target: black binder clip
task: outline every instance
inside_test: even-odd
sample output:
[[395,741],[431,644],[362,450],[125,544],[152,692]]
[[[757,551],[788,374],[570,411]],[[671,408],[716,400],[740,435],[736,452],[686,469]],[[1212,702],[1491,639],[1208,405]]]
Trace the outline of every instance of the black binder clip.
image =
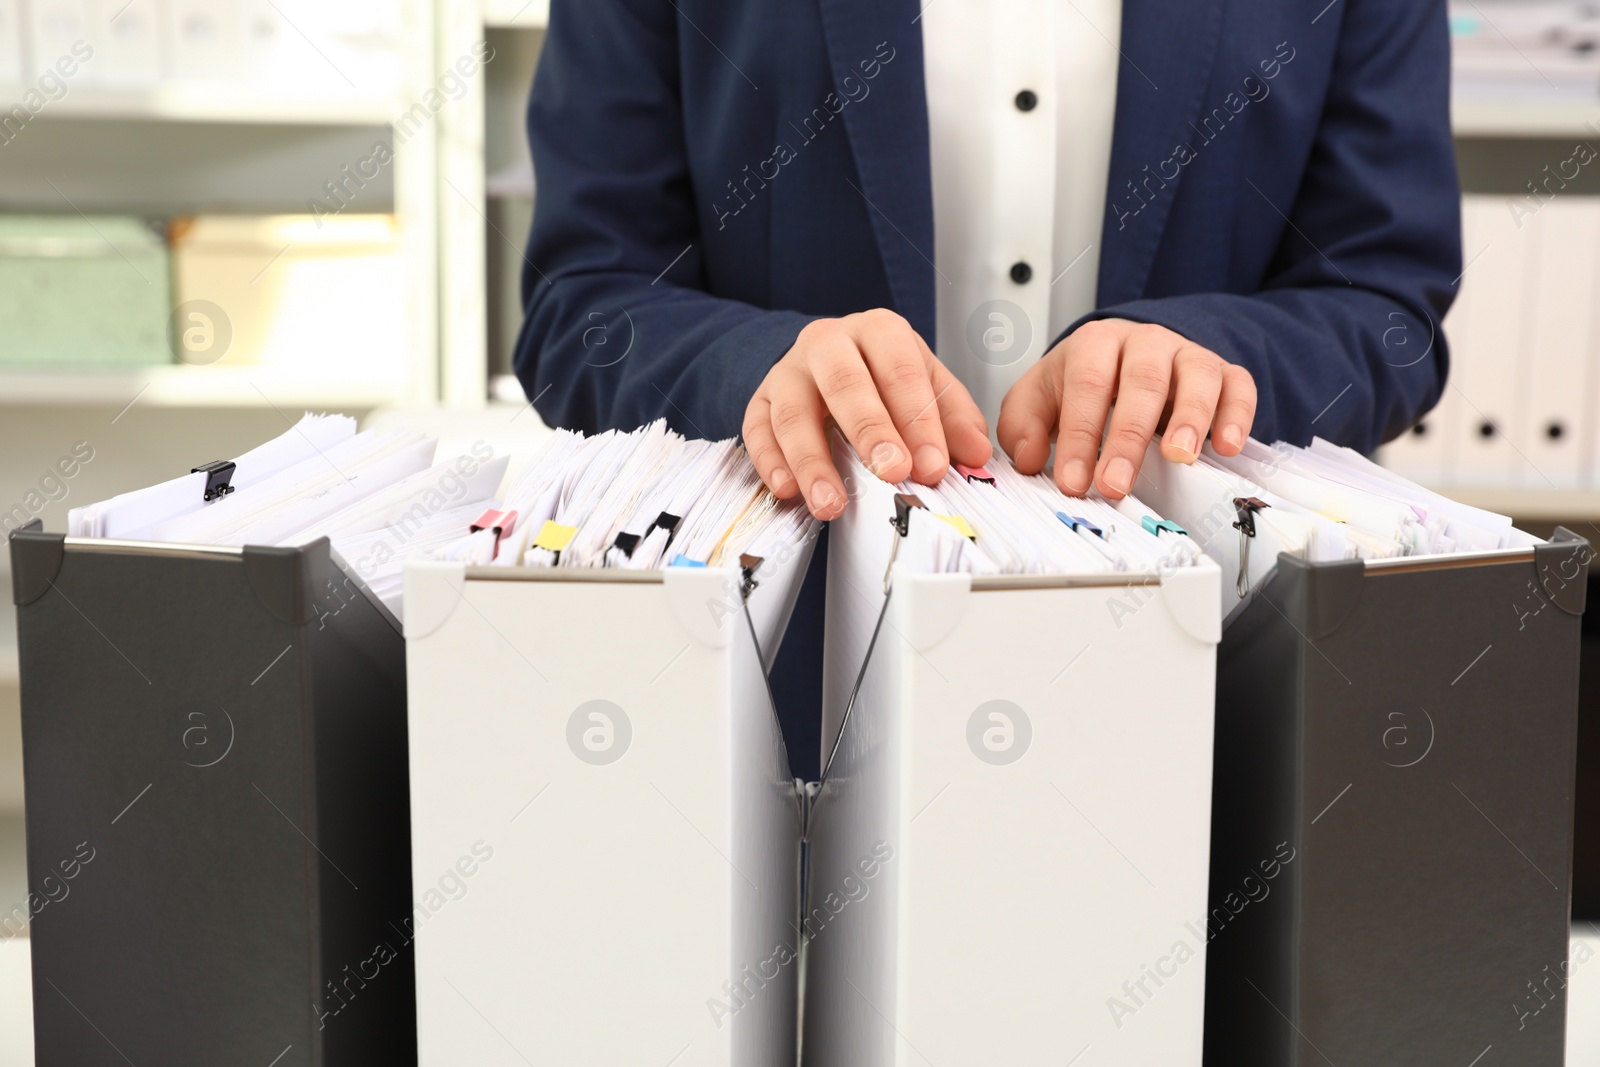
[[926,507],[918,497],[908,494],[898,493],[894,495],[895,513],[890,522],[895,531],[890,554],[884,577],[884,588],[886,595],[890,586],[890,576],[898,551],[901,539],[908,535],[910,514],[913,508],[926,510]]
[[619,533],[614,542],[613,547],[622,551],[626,557],[630,558],[641,540],[641,536],[637,534]]
[[236,468],[235,462],[218,460],[191,469],[191,473],[205,472],[207,477],[203,501],[210,502],[229,494],[235,490],[230,483]]
[[681,521],[681,516],[673,515],[663,511],[646,531],[644,536],[648,536],[654,529],[659,528],[668,530],[668,536],[665,548],[669,547],[675,537],[677,528]]
[[1254,497],[1237,497],[1232,500],[1238,519],[1231,525],[1240,531],[1240,560],[1238,573],[1236,579],[1236,593],[1241,599],[1248,594],[1250,588],[1248,574],[1249,552],[1250,541],[1256,536],[1256,514],[1270,505]]
[[760,582],[755,578],[755,573],[764,561],[763,557],[750,554],[741,554],[740,558],[741,574],[742,575],[740,589],[742,599],[747,601],[752,592],[759,587]]

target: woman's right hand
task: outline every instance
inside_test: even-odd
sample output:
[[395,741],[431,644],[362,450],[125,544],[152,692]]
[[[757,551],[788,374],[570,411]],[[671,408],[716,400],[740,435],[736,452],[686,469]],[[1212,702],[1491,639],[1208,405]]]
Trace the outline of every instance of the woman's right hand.
[[747,407],[741,435],[764,484],[781,500],[802,493],[812,515],[826,521],[843,513],[847,499],[844,482],[831,461],[826,422],[831,417],[870,470],[888,483],[913,479],[929,486],[941,480],[952,462],[981,467],[992,456],[987,424],[970,394],[933,353],[907,321],[892,311],[878,309],[837,318],[815,320],[802,330],[793,347],[770,370]]

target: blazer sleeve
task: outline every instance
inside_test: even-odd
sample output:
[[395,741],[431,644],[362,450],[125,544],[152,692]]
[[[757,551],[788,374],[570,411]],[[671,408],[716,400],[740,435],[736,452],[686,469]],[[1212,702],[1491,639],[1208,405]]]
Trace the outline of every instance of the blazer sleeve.
[[1246,295],[1208,293],[1141,300],[1098,310],[1081,321],[1114,317],[1163,325],[1252,372],[1260,391],[1255,437],[1306,443],[1315,435],[1366,451],[1401,434],[1437,402],[1445,385],[1449,360],[1440,322],[1452,302],[1461,270],[1460,198],[1449,117],[1449,44],[1444,0],[1347,0],[1325,110],[1298,191],[1284,213],[1280,243],[1259,291]]
[[522,274],[523,323],[516,342],[515,369],[524,389],[548,424],[590,430],[635,427],[659,417],[684,434],[715,439],[738,435],[748,399],[814,315],[767,310],[710,295],[705,289],[700,228],[685,144],[676,6],[659,0],[555,0],[528,110],[527,124],[538,186],[533,225]]

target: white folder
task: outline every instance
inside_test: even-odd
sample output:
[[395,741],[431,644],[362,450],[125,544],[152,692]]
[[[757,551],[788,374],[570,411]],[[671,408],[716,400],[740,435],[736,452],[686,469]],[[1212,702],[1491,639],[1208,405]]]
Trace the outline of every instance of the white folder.
[[1594,431],[1588,416],[1593,405],[1593,374],[1595,301],[1600,287],[1600,203],[1591,197],[1558,198],[1542,206],[1537,214],[1525,220],[1523,233],[1535,243],[1538,283],[1532,299],[1526,400],[1517,422],[1521,432],[1516,444],[1529,469],[1523,484],[1540,488],[1576,486],[1588,471]]
[[[1219,570],[1208,560],[1162,574],[1106,573],[1090,578],[932,574],[917,569],[916,533],[928,514],[916,511],[892,574],[892,594],[841,739],[810,815],[804,1061],[808,1066],[1034,1063],[1189,1066],[1201,1063],[1215,659],[1220,632]],[[844,715],[879,608],[892,539],[893,487],[869,483],[830,528],[824,758]]]
[[92,71],[95,80],[107,84],[152,87],[160,80],[162,73],[162,36],[167,28],[159,3],[130,3],[126,0],[89,0],[90,26],[88,40],[94,48],[93,60],[83,66],[86,73]]
[[[663,1064],[682,1067],[790,1067],[794,1062],[799,943],[794,932],[802,810],[741,601],[741,570],[673,567],[658,571],[475,567],[429,561],[407,564],[405,589],[420,1064]],[[790,559],[764,561],[748,601],[754,631],[770,663],[809,560],[810,542]],[[456,900],[425,896],[479,840],[493,852]]]
[[1493,196],[1465,196],[1463,203],[1464,266],[1458,297],[1463,309],[1451,318],[1456,331],[1450,335],[1453,364],[1448,389],[1456,394],[1461,405],[1457,417],[1456,480],[1465,485],[1503,485],[1522,479],[1528,467],[1512,447],[1520,431],[1514,423],[1521,380],[1526,375],[1529,325],[1526,311],[1536,284],[1529,276],[1534,262],[1527,226],[1519,229],[1504,198]]
[[[21,8],[27,28],[25,54],[32,73],[29,81],[55,69],[55,64],[63,57],[74,58],[73,44],[88,41],[92,25],[89,0],[32,0]],[[90,84],[99,79],[93,60],[85,64],[68,80],[68,84]]]
[[[22,82],[25,68],[23,60],[23,21],[20,0],[0,0],[0,84],[14,85]],[[8,137],[17,132],[15,125],[3,133]]]

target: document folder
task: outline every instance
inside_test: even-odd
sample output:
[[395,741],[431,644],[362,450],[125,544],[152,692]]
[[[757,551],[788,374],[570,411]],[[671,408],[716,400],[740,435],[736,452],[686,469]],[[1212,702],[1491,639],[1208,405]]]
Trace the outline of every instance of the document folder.
[[325,538],[298,549],[192,547],[63,537],[32,529],[11,535],[11,560],[18,625],[30,891],[38,906],[31,923],[36,1062],[42,1067],[87,1067],[155,1063],[180,1067],[403,1064],[415,1063],[403,640],[394,622],[336,565]]
[[[932,574],[915,569],[917,525],[940,520],[913,510],[875,639],[894,536],[892,485],[864,485],[830,531],[824,758],[842,729],[837,751],[810,812],[808,888],[802,923],[808,942],[804,1063],[818,1067],[847,1064],[1044,1063],[1177,1067],[1201,1062],[1205,939],[1195,933],[1205,915],[1216,645],[1220,630],[1219,569],[1209,559],[1164,573],[1109,573],[1093,576]],[[868,644],[872,649],[852,708],[850,696]]]
[[688,566],[642,571],[408,562],[406,592],[414,883],[432,914],[417,925],[420,1062],[434,1065],[528,1062],[736,1067],[788,1067],[794,1063],[799,941],[795,929],[802,808],[764,680],[811,554],[810,542],[763,561],[746,557],[741,568]]
[[[1481,1054],[1524,1067],[1561,1067],[1563,1054],[1580,618],[1584,608],[1589,545],[1564,530],[1549,544],[1468,555],[1315,563],[1280,554],[1275,572],[1225,632],[1219,653],[1206,1018],[1208,1064],[1218,1067],[1304,1067],[1324,1063],[1470,1063]],[[1263,862],[1281,870],[1266,895],[1247,892],[1246,877],[1262,885]]]

